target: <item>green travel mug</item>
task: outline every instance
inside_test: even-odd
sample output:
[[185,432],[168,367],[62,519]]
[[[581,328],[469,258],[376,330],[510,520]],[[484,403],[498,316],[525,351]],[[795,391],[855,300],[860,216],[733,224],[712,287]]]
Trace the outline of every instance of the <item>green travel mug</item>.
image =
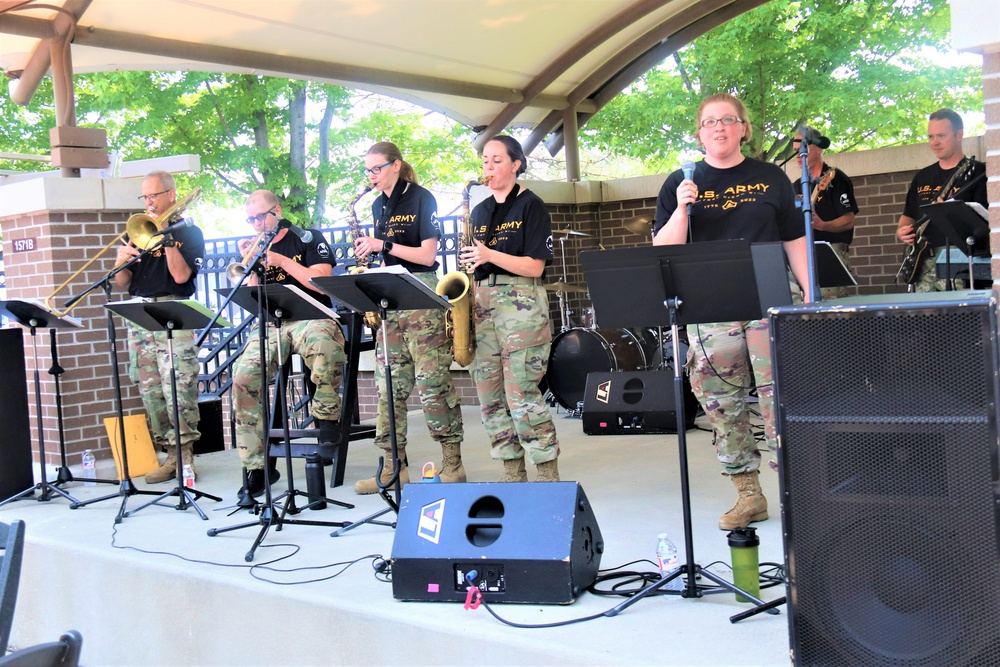
[[[759,567],[758,560],[759,540],[753,527],[734,528],[727,536],[731,552],[733,576],[735,586],[758,599],[760,594]],[[741,602],[750,602],[751,600],[740,594],[736,594],[736,601]]]

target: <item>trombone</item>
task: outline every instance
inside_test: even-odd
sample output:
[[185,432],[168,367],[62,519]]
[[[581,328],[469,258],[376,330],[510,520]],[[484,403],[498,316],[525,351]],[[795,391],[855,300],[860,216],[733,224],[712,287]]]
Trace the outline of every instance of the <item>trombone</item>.
[[[126,224],[126,230],[121,233],[48,295],[45,300],[45,305],[56,317],[63,317],[73,310],[89,290],[63,304],[65,310],[59,311],[52,306],[51,300],[70,283],[85,271],[113,246],[122,241],[127,234],[132,244],[144,251],[152,251],[160,246],[164,240],[159,234],[161,225],[195,202],[200,196],[201,187],[198,187],[182,199],[178,201],[160,216],[155,218],[146,213],[138,213],[130,216]],[[116,264],[108,274],[112,274],[132,260],[131,258]]]

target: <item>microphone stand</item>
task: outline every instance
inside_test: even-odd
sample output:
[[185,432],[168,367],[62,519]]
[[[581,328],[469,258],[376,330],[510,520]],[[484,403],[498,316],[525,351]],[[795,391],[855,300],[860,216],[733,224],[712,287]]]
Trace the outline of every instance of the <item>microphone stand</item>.
[[812,180],[807,161],[809,147],[805,131],[800,131],[801,141],[799,145],[799,153],[802,169],[801,185],[802,193],[802,208],[805,224],[805,234],[807,250],[807,271],[809,287],[809,295],[805,302],[809,303],[817,300],[820,295],[816,271],[814,249],[814,232],[812,224],[811,185]]

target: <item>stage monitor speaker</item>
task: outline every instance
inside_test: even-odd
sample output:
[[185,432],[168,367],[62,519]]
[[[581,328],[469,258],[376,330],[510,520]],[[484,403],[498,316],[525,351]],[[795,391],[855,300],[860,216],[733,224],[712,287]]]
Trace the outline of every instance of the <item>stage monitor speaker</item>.
[[596,580],[604,543],[593,512],[582,487],[576,482],[543,483],[410,483],[403,488],[392,550],[392,586],[395,599],[427,601],[465,601],[470,584],[480,589],[486,601],[543,604],[569,604]]
[[773,310],[771,323],[792,658],[796,665],[924,667],[934,665],[996,665],[1000,659],[1000,476],[998,470],[998,353],[996,304],[990,291],[861,297]]
[[[677,425],[673,371],[665,369],[652,371],[590,372],[587,377],[582,418],[584,433],[590,435],[654,434],[677,433]],[[683,379],[685,420],[688,429],[693,428],[698,406],[686,375]]]
[[3,426],[3,436],[0,446],[3,461],[0,465],[0,501],[32,488],[34,483],[30,423],[28,407],[27,386],[23,329],[15,328],[0,329],[0,378],[4,378],[0,386],[0,422]]

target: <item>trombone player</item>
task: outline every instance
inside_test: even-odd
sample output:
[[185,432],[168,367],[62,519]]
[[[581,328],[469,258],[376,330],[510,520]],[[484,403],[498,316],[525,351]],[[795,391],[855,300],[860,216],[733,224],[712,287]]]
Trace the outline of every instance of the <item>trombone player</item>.
[[[130,378],[138,385],[154,446],[167,449],[168,457],[162,465],[146,475],[145,482],[153,484],[175,479],[176,474],[175,427],[179,428],[183,463],[193,466],[193,443],[200,438],[197,378],[199,367],[194,330],[173,331],[173,363],[176,370],[177,403],[180,425],[173,424],[171,384],[167,332],[148,332],[127,323]],[[177,226],[176,230],[163,236],[163,242],[126,269],[115,274],[115,282],[127,290],[131,297],[143,297],[158,301],[189,298],[195,293],[195,278],[204,260],[204,240],[202,231],[188,220],[179,226],[182,219],[179,214],[161,222],[162,230]],[[144,178],[140,198],[149,216],[157,218],[173,206],[177,199],[176,184],[172,175],[163,171],[153,171]],[[117,250],[117,262],[123,263],[139,256],[141,251],[126,238]]]

